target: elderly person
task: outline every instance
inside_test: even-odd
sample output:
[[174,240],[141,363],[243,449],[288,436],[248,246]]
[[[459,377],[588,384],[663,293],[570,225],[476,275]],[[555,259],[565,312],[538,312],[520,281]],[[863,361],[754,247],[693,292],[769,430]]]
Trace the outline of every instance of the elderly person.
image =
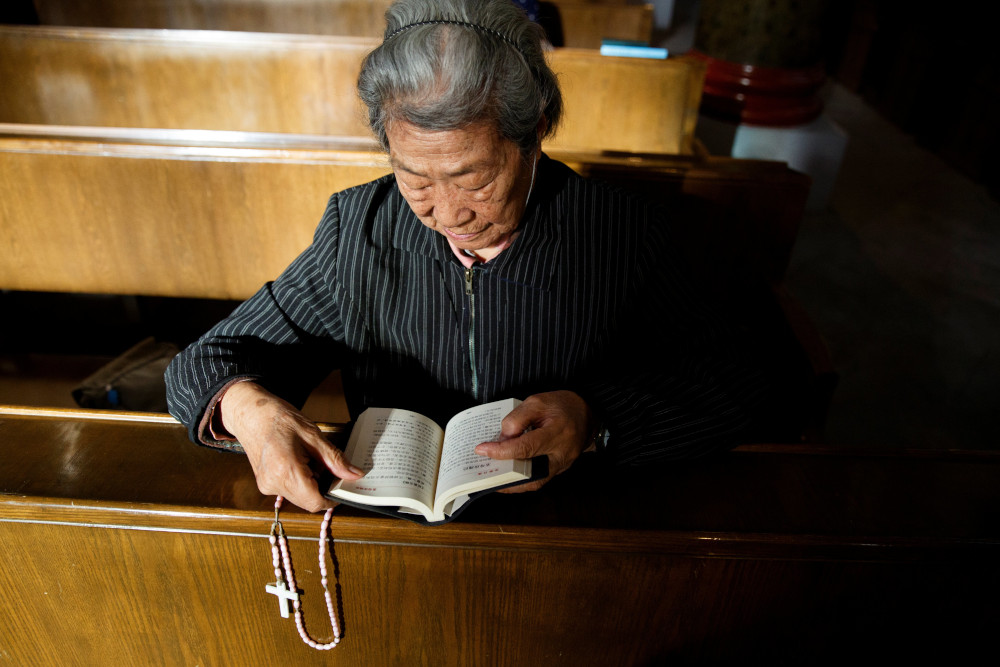
[[[525,399],[503,422],[500,440],[479,445],[477,454],[502,459],[548,455],[550,476],[565,471],[586,449],[600,449],[616,462],[639,463],[695,455],[737,444],[750,423],[762,390],[758,376],[743,365],[730,336],[689,287],[671,241],[668,215],[623,192],[589,182],[541,153],[541,143],[559,124],[561,101],[557,80],[542,56],[543,31],[509,0],[402,0],[389,8],[384,42],[365,59],[358,84],[374,133],[390,156],[392,175],[332,195],[311,245],[278,277],[177,357],[167,371],[169,408],[199,443],[246,452],[262,493],[279,495],[312,512],[333,505],[316,486],[317,465],[346,480],[362,476],[296,408],[333,368],[340,368],[352,417],[368,406],[407,408],[442,421],[471,405],[509,397]],[[516,488],[533,491],[547,479]]]

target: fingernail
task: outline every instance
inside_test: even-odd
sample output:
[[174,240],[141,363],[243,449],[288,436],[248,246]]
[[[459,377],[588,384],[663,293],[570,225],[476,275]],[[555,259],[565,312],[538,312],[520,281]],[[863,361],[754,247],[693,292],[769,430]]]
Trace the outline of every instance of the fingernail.
[[351,472],[357,475],[363,475],[364,471],[357,467],[352,465],[347,466]]

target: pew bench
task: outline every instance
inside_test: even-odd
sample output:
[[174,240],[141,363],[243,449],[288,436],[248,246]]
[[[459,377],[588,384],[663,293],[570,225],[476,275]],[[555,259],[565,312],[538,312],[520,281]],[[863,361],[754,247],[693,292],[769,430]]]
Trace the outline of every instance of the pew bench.
[[[0,569],[0,606],[3,616],[0,655],[12,664],[220,664],[511,665],[810,664],[973,664],[993,650],[998,614],[1000,539],[1000,456],[995,452],[913,452],[754,444],[710,459],[610,472],[597,458],[586,458],[535,494],[483,496],[451,524],[429,528],[347,507],[338,508],[332,522],[332,577],[344,639],[330,654],[307,648],[264,585],[274,580],[267,534],[274,519],[273,499],[259,495],[247,459],[188,444],[184,428],[163,416],[75,411],[0,410],[0,532],[6,566]],[[308,630],[319,641],[331,640],[316,563],[319,518],[288,507],[281,515],[289,540]],[[331,425],[330,438],[341,443],[344,431]]]
[[[149,0],[108,0],[84,3],[64,0],[34,0],[39,20],[44,25],[130,28],[267,32],[366,37],[381,37],[385,28],[384,14],[392,0],[216,0],[212,2],[201,0],[175,0],[150,4]],[[560,46],[580,48],[598,48],[603,38],[648,42],[652,33],[653,5],[631,5],[621,2],[603,3],[559,1],[545,3],[543,26],[560,37]]]
[[[390,173],[388,159],[371,141],[276,134],[35,126],[0,123],[2,230],[11,252],[0,269],[0,286],[5,289],[130,294],[240,300],[252,294],[264,280],[274,277],[307,245],[331,193]],[[545,151],[581,174],[631,189],[677,210],[680,229],[707,281],[712,275],[722,283],[735,283],[745,272],[776,285],[784,277],[810,185],[807,177],[776,161],[644,154],[613,154],[554,149]],[[684,217],[697,208],[698,217]]]
[[[371,146],[328,138],[175,131],[118,130],[1,125],[0,134],[0,236],[10,250],[0,269],[0,289],[28,292],[99,294],[233,301],[245,299],[278,274],[310,241],[330,193],[389,173],[386,157]],[[809,179],[781,163],[692,156],[616,155],[563,151],[548,152],[582,174],[634,189],[663,203],[675,214],[677,234],[700,283],[720,300],[775,359],[789,390],[770,421],[783,429],[770,435],[778,441],[818,437],[836,378],[819,334],[780,288],[808,193]]]
[[[379,42],[371,38],[229,32],[33,26],[0,26],[0,81],[4,81],[4,95],[0,96],[0,123],[259,132],[366,138],[371,136],[354,87],[362,58]],[[703,62],[684,56],[663,61],[607,57],[594,50],[565,48],[552,50],[547,56],[563,87],[565,115],[560,129],[544,148],[582,151],[641,152],[664,154],[695,154],[694,134],[705,71]]]
[[557,46],[576,48],[599,49],[604,40],[621,40],[648,44],[653,34],[654,8],[652,4],[601,3],[560,0],[555,2],[542,2],[543,12],[547,9],[551,14],[549,32],[558,34],[559,39],[552,37]]

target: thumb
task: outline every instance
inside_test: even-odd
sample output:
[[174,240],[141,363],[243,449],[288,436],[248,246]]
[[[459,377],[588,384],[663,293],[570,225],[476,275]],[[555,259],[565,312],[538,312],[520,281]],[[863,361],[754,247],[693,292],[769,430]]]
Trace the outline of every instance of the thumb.
[[519,436],[502,439],[497,442],[483,442],[474,449],[477,454],[499,460],[520,459],[528,459],[535,456],[539,445],[531,432]]
[[532,427],[538,415],[529,403],[522,402],[503,418],[501,425],[500,441],[518,438]]

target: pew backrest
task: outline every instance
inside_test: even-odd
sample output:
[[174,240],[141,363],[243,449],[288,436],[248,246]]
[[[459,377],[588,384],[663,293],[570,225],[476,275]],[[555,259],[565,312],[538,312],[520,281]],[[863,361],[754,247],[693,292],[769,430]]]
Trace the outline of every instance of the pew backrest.
[[243,299],[254,293],[266,280],[273,279],[309,242],[332,192],[372,180],[390,171],[383,153],[317,149],[225,147],[225,140],[204,146],[117,143],[95,140],[2,137],[0,141],[0,241],[5,251],[0,267],[2,289],[228,299]]
[[373,40],[362,38],[197,31],[0,27],[0,79],[5,82],[5,94],[0,97],[0,122],[122,127],[244,131],[328,135],[364,136],[369,134],[355,86],[361,60],[374,44]]
[[[387,159],[371,145],[317,138],[201,132],[128,130],[107,134],[95,129],[28,127],[0,125],[0,243],[5,249],[0,268],[0,289],[243,299],[276,276],[309,243],[330,193],[389,174]],[[706,284],[717,283],[720,292],[749,276],[769,282],[779,282],[785,270],[809,189],[808,179],[779,162],[669,156],[617,156],[554,150],[550,154],[582,174],[637,190],[669,207],[669,219]]]
[[150,2],[146,0],[96,0],[88,2],[69,0],[34,0],[41,25],[65,26],[266,32],[371,37],[381,36],[385,28],[384,13],[393,0],[211,0],[172,0],[168,2]]
[[[384,14],[392,0],[213,0],[176,0],[152,3],[147,0],[100,0],[85,2],[74,0],[34,0],[39,20],[43,25],[165,29],[239,31],[370,37],[381,37],[385,27]],[[598,48],[603,38],[646,41],[652,36],[653,6],[648,4],[630,5],[623,2],[589,2],[560,0],[551,4],[560,21],[560,30],[565,47]]]
[[[370,146],[346,145],[330,139],[203,132],[122,130],[108,135],[85,136],[86,128],[0,127],[0,289],[9,290],[242,300],[278,275],[309,244],[330,193],[390,172],[385,156]],[[761,437],[784,441],[819,432],[833,384],[828,355],[804,355],[823,346],[812,330],[795,324],[769,291],[784,275],[808,192],[808,178],[781,163],[703,157],[610,155],[551,151],[577,172],[646,194],[666,208],[665,221],[701,288],[723,303],[767,360],[778,386],[789,389],[760,413],[773,432]]]
[[652,38],[654,15],[654,9],[652,4],[636,4],[632,5],[588,2],[564,2],[553,3],[562,31],[562,46],[578,48],[598,49],[604,39],[623,40],[641,42],[647,42]]
[[[378,41],[369,38],[203,31],[174,31],[26,26],[0,26],[0,81],[4,81],[4,94],[0,98],[0,121],[9,123],[212,130],[366,137],[371,136],[354,87],[362,58]],[[694,132],[704,78],[704,64],[684,57],[661,61],[605,57],[592,50],[566,48],[550,52],[550,64],[561,80],[565,102],[565,120],[545,149],[561,149],[689,154],[694,151]]]

